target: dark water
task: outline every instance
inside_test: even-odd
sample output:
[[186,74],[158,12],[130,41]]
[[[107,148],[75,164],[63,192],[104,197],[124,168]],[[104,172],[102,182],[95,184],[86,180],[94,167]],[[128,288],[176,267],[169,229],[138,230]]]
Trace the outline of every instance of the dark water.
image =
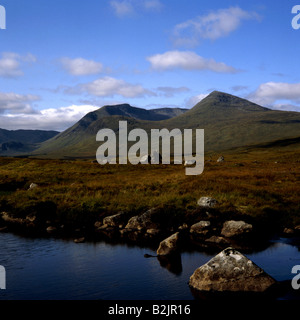
[[[6,290],[0,290],[0,300],[36,300],[40,299],[45,300],[53,299],[58,300],[74,299],[105,300],[187,300],[194,299],[187,283],[194,270],[214,257],[201,252],[183,253],[175,265],[171,266],[168,262],[160,261],[156,258],[145,258],[144,253],[155,255],[155,252],[147,248],[131,247],[124,245],[114,245],[103,242],[97,243],[86,243],[76,244],[71,241],[67,241],[55,239],[35,239],[25,238],[9,233],[0,233],[0,264],[6,268]],[[296,246],[288,243],[285,239],[280,239],[264,251],[246,255],[278,281],[290,280],[294,277],[291,270],[294,265],[300,265],[300,252]],[[284,295],[279,298],[283,299],[299,299],[299,290],[291,290],[292,294]]]

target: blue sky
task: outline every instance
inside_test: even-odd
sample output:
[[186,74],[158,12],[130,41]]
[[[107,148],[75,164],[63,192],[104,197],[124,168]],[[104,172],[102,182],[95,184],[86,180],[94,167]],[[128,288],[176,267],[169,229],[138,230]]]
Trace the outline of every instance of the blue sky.
[[300,46],[300,31],[292,28],[291,22],[295,15],[291,13],[293,6],[297,5],[296,1],[262,0],[243,1],[159,0],[88,0],[82,1],[60,0],[0,0],[6,12],[6,29],[0,29],[0,129],[46,129],[63,130],[70,126],[87,113],[104,105],[127,102],[134,106],[143,108],[176,107],[190,108],[215,89],[243,97],[267,107],[280,110],[300,111],[300,75],[298,66]]

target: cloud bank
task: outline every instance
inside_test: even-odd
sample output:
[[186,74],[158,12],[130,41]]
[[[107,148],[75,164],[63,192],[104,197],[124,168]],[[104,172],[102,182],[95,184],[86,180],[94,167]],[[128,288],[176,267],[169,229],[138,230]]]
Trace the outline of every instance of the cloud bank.
[[147,59],[150,63],[153,70],[160,71],[179,69],[187,70],[192,71],[194,70],[201,71],[207,70],[219,73],[236,73],[240,71],[237,69],[222,62],[218,62],[213,59],[207,59],[202,57],[191,51],[169,51],[162,54],[158,54],[148,57]]

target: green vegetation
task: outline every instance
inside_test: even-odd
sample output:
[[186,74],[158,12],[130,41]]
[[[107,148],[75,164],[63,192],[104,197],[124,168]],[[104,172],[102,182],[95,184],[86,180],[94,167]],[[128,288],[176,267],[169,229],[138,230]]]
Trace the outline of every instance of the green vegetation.
[[[18,217],[39,213],[59,222],[76,226],[90,225],[106,216],[123,211],[128,212],[131,216],[142,213],[149,208],[157,206],[170,213],[181,223],[197,212],[197,200],[202,196],[210,196],[218,200],[219,204],[217,208],[218,214],[229,218],[234,215],[259,223],[265,230],[287,227],[292,227],[300,224],[300,168],[299,164],[300,147],[292,147],[265,149],[242,149],[225,153],[225,163],[216,163],[219,154],[207,154],[204,173],[198,176],[186,176],[184,167],[180,165],[108,165],[102,166],[89,160],[52,160],[9,158],[0,158],[0,211],[6,211]],[[38,184],[37,188],[28,191],[31,182]]]
[[38,147],[39,143],[43,142],[49,139],[58,134],[57,131],[33,130],[10,130],[0,129],[0,155],[6,155],[13,156],[18,154],[22,154],[31,152]]

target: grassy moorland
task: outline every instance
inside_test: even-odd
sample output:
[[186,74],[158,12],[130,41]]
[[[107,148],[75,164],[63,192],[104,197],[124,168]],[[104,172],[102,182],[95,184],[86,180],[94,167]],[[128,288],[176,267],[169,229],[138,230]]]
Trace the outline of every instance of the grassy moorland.
[[[31,214],[41,214],[47,216],[47,219],[75,227],[92,225],[104,217],[123,211],[128,212],[131,216],[139,214],[152,207],[159,207],[180,224],[188,220],[197,209],[197,200],[202,196],[210,196],[216,199],[219,203],[216,209],[219,215],[226,218],[236,217],[259,224],[266,232],[280,230],[286,227],[294,227],[300,224],[300,149],[286,147],[274,148],[243,149],[233,152],[223,153],[226,162],[217,163],[218,154],[207,155],[204,172],[198,176],[186,176],[184,165],[108,165],[102,166],[89,160],[55,160],[16,158],[0,158],[0,212],[8,212],[15,217],[23,218]],[[28,190],[31,183],[39,184],[37,188]]]

